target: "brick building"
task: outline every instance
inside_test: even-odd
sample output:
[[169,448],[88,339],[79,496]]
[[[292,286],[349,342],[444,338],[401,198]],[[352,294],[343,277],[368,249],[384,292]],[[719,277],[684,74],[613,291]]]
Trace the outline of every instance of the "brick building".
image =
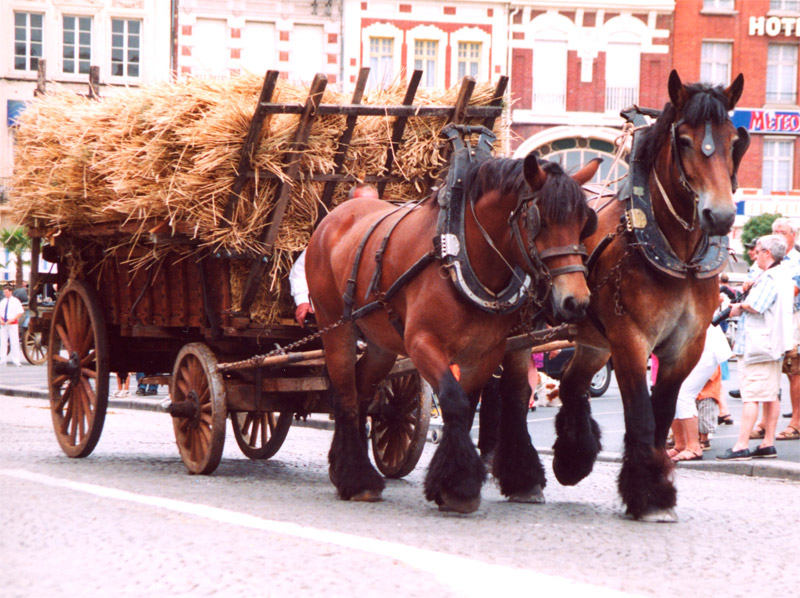
[[733,115],[734,124],[747,127],[751,134],[751,145],[740,168],[739,179],[742,188],[737,197],[739,201],[736,228],[740,227],[750,217],[758,214],[779,212],[800,222],[800,172],[798,145],[800,130],[800,108],[798,100],[798,49],[800,45],[800,3],[796,0],[680,0],[675,9],[674,43],[682,50],[673,54],[673,65],[688,79],[727,84],[740,72],[744,74],[745,80],[743,95]]

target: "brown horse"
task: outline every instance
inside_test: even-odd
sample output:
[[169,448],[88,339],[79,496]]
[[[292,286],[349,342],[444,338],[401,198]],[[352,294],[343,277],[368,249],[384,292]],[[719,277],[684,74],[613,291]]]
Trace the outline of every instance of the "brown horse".
[[[580,325],[576,351],[563,376],[561,386],[562,407],[556,419],[557,439],[554,446],[553,472],[562,484],[573,485],[590,473],[600,446],[600,430],[590,414],[588,390],[592,376],[612,357],[623,402],[626,428],[623,463],[617,484],[628,514],[635,518],[654,521],[675,521],[676,492],[671,479],[672,464],[663,450],[681,384],[700,358],[707,328],[718,303],[718,273],[727,245],[726,236],[735,220],[734,197],[737,166],[750,140],[745,129],[735,129],[728,116],[742,94],[742,74],[726,89],[699,84],[684,86],[674,70],[668,84],[670,101],[652,126],[636,133],[631,172],[641,172],[639,188],[633,174],[632,192],[641,194],[649,186],[651,235],[646,243],[635,235],[636,228],[646,233],[645,223],[622,201],[614,201],[600,210],[598,231],[588,239],[591,299],[586,319]],[[658,377],[650,397],[647,378],[647,360],[652,352],[659,358]],[[717,260],[708,259],[716,250]],[[605,249],[592,251],[602,243]]]
[[[403,281],[400,290],[387,301],[385,292],[428,253],[437,231],[441,196],[448,194],[448,187],[419,204],[397,208],[382,200],[356,199],[345,202],[327,215],[311,238],[306,259],[310,291],[321,329],[340,321],[352,297],[355,317],[323,333],[326,363],[334,394],[335,431],[329,455],[329,473],[341,500],[380,500],[385,483],[368,459],[363,408],[392,367],[397,355],[408,355],[438,395],[444,418],[443,437],[425,478],[426,499],[435,501],[441,508],[467,513],[477,509],[486,472],[468,432],[479,392],[503,357],[506,338],[513,323],[520,321],[518,312],[484,310],[465,298],[454,282],[456,266],[434,259]],[[552,278],[549,306],[561,319],[572,321],[583,318],[589,298],[579,240],[585,226],[597,225],[594,213],[588,209],[579,187],[593,176],[600,162],[592,162],[571,178],[556,164],[542,163],[531,154],[523,160],[492,158],[469,165],[458,182],[463,185],[464,244],[480,286],[497,295],[519,276]],[[522,498],[543,483],[543,473],[524,421],[528,397],[523,390],[503,400],[518,402],[506,410],[514,428],[502,430],[526,456],[506,465],[506,488]],[[358,316],[358,309],[368,303],[371,281],[379,283],[375,295],[382,299],[380,309]],[[356,343],[361,332],[368,346],[358,360]],[[368,258],[354,267],[360,245]],[[377,255],[381,255],[379,276],[374,277]],[[542,264],[543,272],[532,271],[533,261]],[[355,292],[348,292],[348,278],[355,287]]]

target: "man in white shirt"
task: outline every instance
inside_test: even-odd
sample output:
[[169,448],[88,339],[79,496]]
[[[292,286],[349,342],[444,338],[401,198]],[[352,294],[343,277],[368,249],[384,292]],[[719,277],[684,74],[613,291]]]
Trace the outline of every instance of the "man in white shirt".
[[19,340],[19,322],[20,318],[24,313],[24,309],[21,303],[12,293],[12,286],[6,285],[3,290],[4,297],[0,302],[0,365],[6,365],[9,352],[13,363],[17,367],[21,367],[21,354]]

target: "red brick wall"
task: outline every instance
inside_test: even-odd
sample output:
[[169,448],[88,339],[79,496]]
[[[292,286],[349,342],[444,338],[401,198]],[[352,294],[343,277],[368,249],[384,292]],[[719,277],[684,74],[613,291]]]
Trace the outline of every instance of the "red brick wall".
[[532,97],[532,62],[533,52],[531,48],[526,49],[516,48],[512,50],[511,69],[511,76],[512,86],[510,90],[512,105],[515,109],[530,109]]

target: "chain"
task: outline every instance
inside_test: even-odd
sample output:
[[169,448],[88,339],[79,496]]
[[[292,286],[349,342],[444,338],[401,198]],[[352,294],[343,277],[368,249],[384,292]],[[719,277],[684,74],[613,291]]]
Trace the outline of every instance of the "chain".
[[615,292],[614,290],[615,311],[616,315],[620,316],[625,315],[626,312],[621,300],[621,296],[622,266],[627,258],[633,253],[633,245],[629,244],[624,253],[619,260],[595,286],[591,290],[592,294],[596,292],[608,283],[611,278],[615,276],[614,282]]
[[316,332],[284,346],[278,346],[273,350],[268,353],[252,357],[245,360],[224,364],[231,369],[241,369],[241,367],[258,367],[263,359],[287,353],[320,337],[324,334],[344,324],[349,321],[342,317],[337,321],[321,329]]

